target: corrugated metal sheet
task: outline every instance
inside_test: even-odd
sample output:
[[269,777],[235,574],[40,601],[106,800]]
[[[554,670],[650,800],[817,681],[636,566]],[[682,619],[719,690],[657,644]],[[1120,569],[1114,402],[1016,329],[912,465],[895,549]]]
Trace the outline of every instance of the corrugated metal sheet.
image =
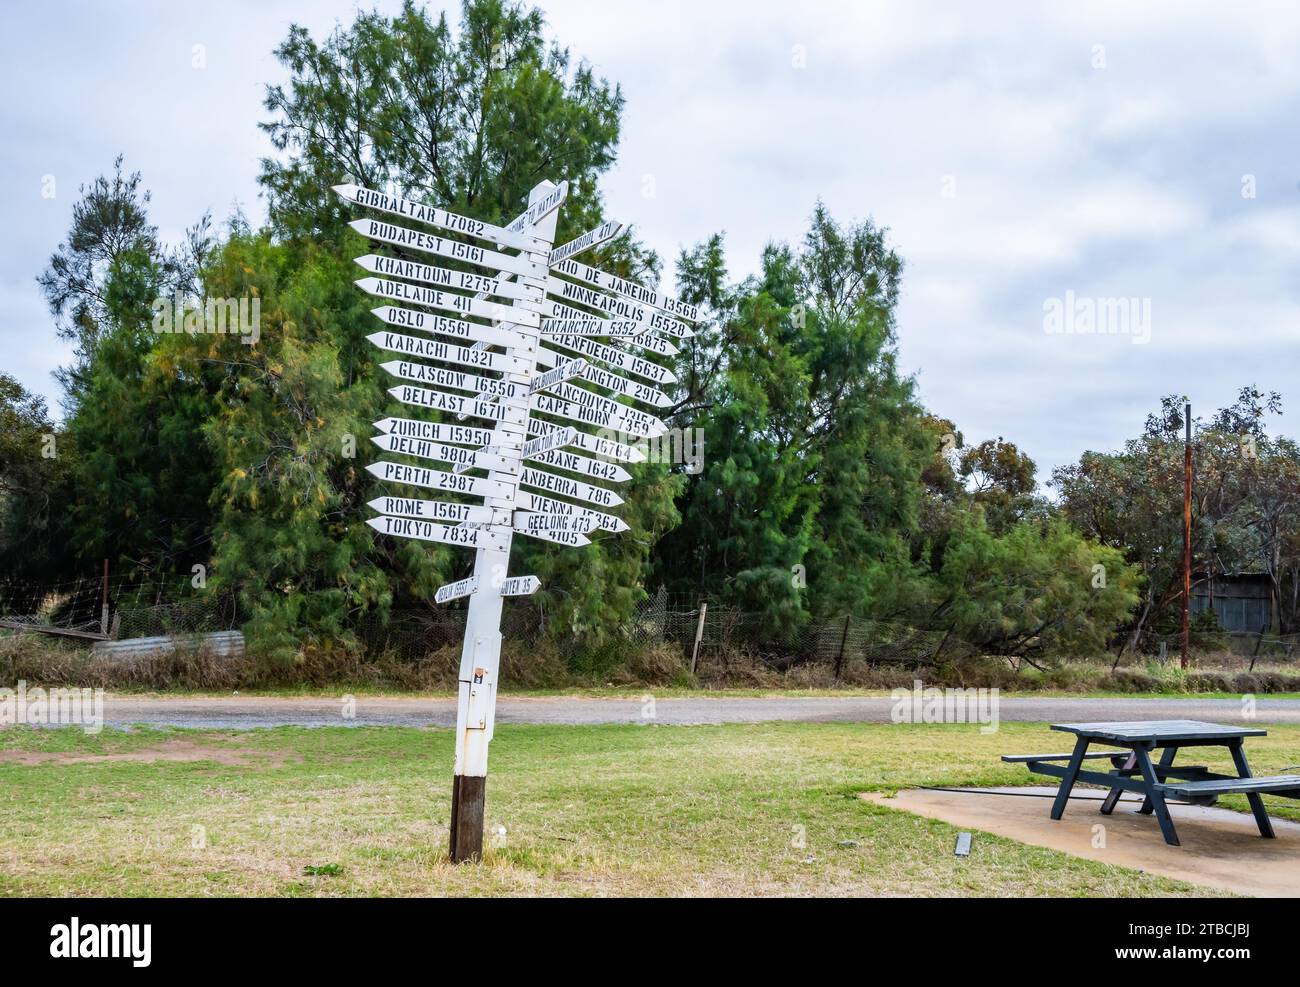
[[178,649],[201,650],[220,656],[238,657],[244,655],[245,643],[242,632],[235,630],[179,636],[167,636],[96,642],[92,648],[97,656],[109,658],[131,658],[170,653]]

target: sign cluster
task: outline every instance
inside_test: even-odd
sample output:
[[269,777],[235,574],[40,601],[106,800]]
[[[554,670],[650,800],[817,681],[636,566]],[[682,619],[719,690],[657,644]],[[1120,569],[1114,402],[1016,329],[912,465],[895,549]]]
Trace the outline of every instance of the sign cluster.
[[376,213],[350,225],[387,253],[368,253],[355,260],[368,274],[355,284],[384,303],[372,310],[384,327],[367,338],[385,355],[381,366],[395,381],[389,392],[401,406],[439,413],[436,421],[418,415],[384,418],[372,440],[381,450],[416,462],[380,460],[367,468],[382,481],[458,497],[429,499],[411,489],[372,500],[370,525],[384,534],[476,549],[474,573],[437,591],[438,603],[470,598],[462,662],[452,820],[452,859],[469,859],[481,853],[482,793],[494,717],[502,596],[533,594],[541,585],[535,576],[508,577],[509,552],[514,534],[569,546],[589,545],[594,531],[620,532],[628,526],[612,512],[624,501],[612,486],[631,479],[623,464],[644,461],[644,452],[596,432],[617,432],[634,439],[658,437],[668,430],[654,413],[672,403],[661,389],[676,379],[656,358],[678,353],[672,340],[691,336],[698,309],[658,291],[587,265],[573,258],[620,235],[622,224],[610,221],[555,248],[553,243],[558,211],[568,195],[568,182],[535,187],[525,212],[503,227],[351,184],[334,187],[339,196]]

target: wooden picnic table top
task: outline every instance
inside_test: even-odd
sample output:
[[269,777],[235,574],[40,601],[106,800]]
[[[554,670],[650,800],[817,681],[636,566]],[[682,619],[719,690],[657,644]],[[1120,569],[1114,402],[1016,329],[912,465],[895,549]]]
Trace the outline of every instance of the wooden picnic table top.
[[1266,730],[1254,727],[1235,726],[1190,720],[1157,720],[1051,724],[1051,729],[1075,734],[1083,738],[1124,743],[1157,742],[1164,740],[1222,740],[1268,735]]

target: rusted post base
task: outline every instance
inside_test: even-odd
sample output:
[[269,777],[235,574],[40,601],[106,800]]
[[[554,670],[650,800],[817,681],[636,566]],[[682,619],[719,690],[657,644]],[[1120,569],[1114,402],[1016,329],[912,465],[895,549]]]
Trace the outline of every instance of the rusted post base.
[[455,775],[453,782],[452,804],[450,823],[450,858],[453,864],[480,860],[482,856],[486,777]]

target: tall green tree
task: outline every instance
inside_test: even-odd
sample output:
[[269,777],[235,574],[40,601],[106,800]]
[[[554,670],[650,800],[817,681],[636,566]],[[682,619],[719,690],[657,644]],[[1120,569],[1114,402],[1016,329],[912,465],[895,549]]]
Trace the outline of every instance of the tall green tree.
[[720,237],[682,255],[678,276],[688,298],[710,308],[711,327],[696,337],[683,359],[684,394],[678,423],[704,429],[704,468],[698,476],[689,477],[681,526],[667,535],[656,550],[660,573],[677,589],[714,594],[767,615],[773,629],[795,627],[808,613],[895,613],[912,583],[907,534],[917,521],[920,473],[931,450],[910,381],[897,369],[894,313],[902,264],[871,221],[841,228],[819,203],[800,249],[775,244],[764,250],[761,275],[726,288]]

